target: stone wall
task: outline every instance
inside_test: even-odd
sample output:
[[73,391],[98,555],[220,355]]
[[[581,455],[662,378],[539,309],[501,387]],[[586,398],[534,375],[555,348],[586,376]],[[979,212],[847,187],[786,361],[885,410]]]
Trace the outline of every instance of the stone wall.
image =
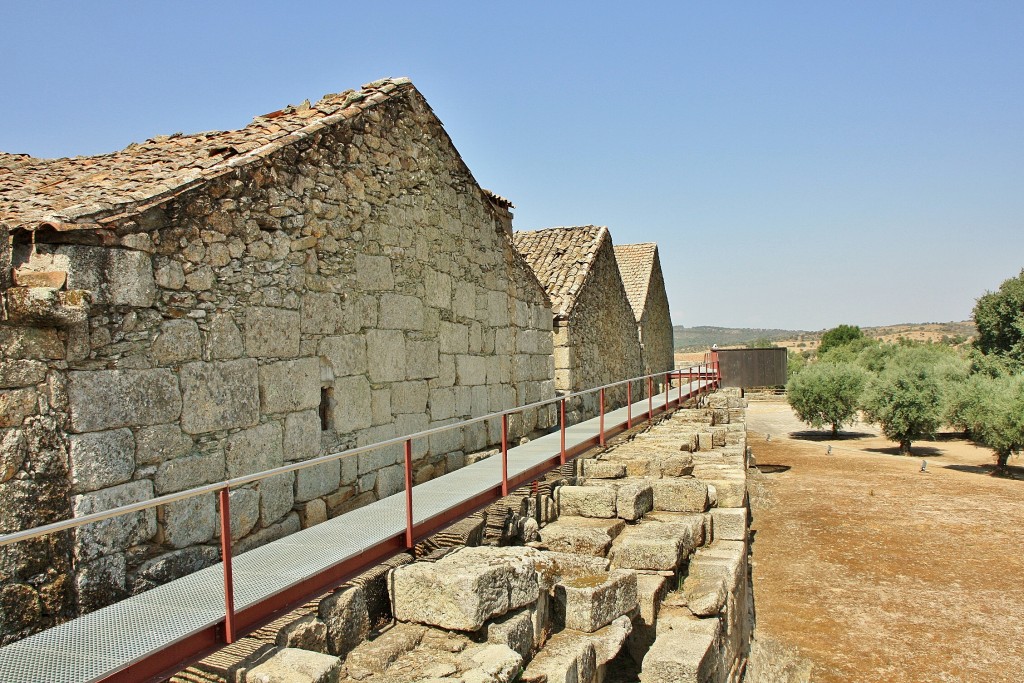
[[643,314],[638,326],[640,336],[645,373],[673,370],[674,366],[674,340],[671,316],[661,265],[656,250]]
[[[557,321],[554,333],[555,357],[555,384],[558,391],[573,392],[644,374],[634,316],[624,290],[610,239],[606,239],[600,246],[589,273],[567,320]],[[606,409],[625,405],[626,389],[621,387],[606,393]],[[582,417],[592,417],[598,413],[598,395],[585,396],[581,406]],[[642,387],[637,386],[634,393],[635,400],[639,399]]]
[[[24,273],[65,273],[57,288],[18,287],[5,290],[0,401],[0,531],[6,532],[167,494],[554,396],[550,305],[542,288],[514,250],[502,223],[422,97],[410,86],[359,113],[110,224],[119,247],[107,247],[86,232],[53,234],[49,243],[19,241],[13,247],[13,265]],[[73,541],[63,538],[3,550],[0,559],[0,642],[216,562],[216,501],[209,495],[83,529]],[[232,491],[232,537],[239,552],[403,489],[401,450],[392,447],[279,477]],[[498,442],[498,424],[479,424],[415,443],[415,478],[420,482],[462,466],[465,454]],[[552,426],[554,409],[511,418],[512,437]]]

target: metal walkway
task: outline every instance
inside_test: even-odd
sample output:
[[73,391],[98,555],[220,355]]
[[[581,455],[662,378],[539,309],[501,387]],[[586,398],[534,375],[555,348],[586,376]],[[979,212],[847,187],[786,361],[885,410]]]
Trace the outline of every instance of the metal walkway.
[[[220,563],[0,648],[0,681],[7,683],[72,683],[155,680],[223,644],[225,575]],[[406,491],[401,492],[234,557],[233,582],[239,634],[249,631],[361,571],[406,548]],[[501,453],[413,487],[413,522],[419,539],[499,498],[503,480]],[[559,430],[507,450],[507,491],[528,482],[559,463],[562,448]],[[632,403],[631,411],[633,425],[713,387],[716,382],[700,379],[673,389],[671,398],[664,394]],[[598,444],[601,428],[600,416],[565,428],[565,449],[570,458]],[[604,414],[604,434],[608,436],[626,429],[626,406]]]

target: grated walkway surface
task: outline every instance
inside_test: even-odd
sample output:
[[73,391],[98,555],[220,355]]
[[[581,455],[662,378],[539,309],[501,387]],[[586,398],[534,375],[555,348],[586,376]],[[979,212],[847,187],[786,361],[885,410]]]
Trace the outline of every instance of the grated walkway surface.
[[[220,563],[0,648],[0,681],[7,683],[84,683],[101,680],[224,619],[223,569]],[[405,531],[405,490],[232,558],[236,612],[300,583],[323,570],[357,555]],[[413,487],[413,517],[416,525],[502,484],[502,458],[493,456]],[[557,431],[508,450],[508,475],[510,479],[560,454],[561,434]],[[567,450],[599,434],[599,416],[566,428]],[[626,406],[605,414],[606,430],[626,423]],[[684,399],[711,385],[710,381],[701,380],[682,385]],[[648,413],[648,398],[633,403],[632,415],[637,422]],[[665,407],[666,397],[662,393],[653,397],[653,409]]]

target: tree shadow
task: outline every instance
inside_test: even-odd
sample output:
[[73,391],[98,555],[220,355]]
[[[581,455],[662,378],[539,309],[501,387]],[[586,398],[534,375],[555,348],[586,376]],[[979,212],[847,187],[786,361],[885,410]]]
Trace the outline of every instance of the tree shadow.
[[813,430],[803,430],[788,433],[790,438],[809,441],[823,441],[852,440],[876,436],[875,434],[866,432],[852,432],[839,430],[837,437],[833,437],[830,430],[823,431]]
[[898,444],[890,447],[863,448],[864,452],[870,452],[911,458],[927,456],[928,457],[943,457],[944,451],[936,447],[928,446],[912,446],[910,454],[901,454]]
[[943,468],[969,473],[991,476],[997,476],[1001,478],[1024,481],[1024,466],[1016,466],[1008,465],[1000,476],[995,474],[995,464],[974,465],[958,464],[942,465]]

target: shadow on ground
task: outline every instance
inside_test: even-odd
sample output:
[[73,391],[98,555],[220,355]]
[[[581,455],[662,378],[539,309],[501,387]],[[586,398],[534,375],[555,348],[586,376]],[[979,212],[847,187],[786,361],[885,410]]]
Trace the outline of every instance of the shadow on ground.
[[1008,466],[1002,475],[995,475],[995,465],[978,465],[952,464],[942,466],[946,469],[955,470],[961,472],[987,475],[990,476],[1000,476],[1006,479],[1019,480],[1024,481],[1024,467],[1018,466]]
[[765,464],[756,465],[758,471],[763,474],[775,474],[785,472],[791,469],[791,467],[787,465]]
[[868,452],[905,457],[909,459],[923,457],[941,457],[945,454],[942,449],[930,446],[912,446],[910,454],[901,454],[898,445],[888,447],[864,448],[863,451]]
[[795,439],[810,441],[821,441],[852,440],[873,437],[877,435],[867,432],[852,432],[840,431],[836,437],[832,437],[831,431],[803,430],[802,431],[790,432],[789,437]]

